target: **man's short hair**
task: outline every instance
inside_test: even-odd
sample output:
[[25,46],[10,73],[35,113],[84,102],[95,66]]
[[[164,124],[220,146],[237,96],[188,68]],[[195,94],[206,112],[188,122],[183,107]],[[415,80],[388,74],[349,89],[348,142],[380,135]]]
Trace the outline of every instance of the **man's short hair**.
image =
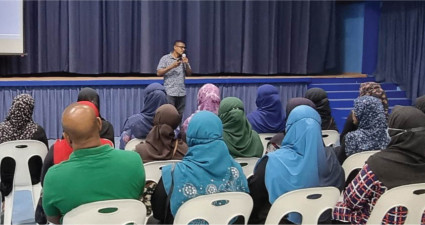
[[177,43],[181,43],[186,44],[183,40],[176,40],[174,41],[174,45],[175,47]]

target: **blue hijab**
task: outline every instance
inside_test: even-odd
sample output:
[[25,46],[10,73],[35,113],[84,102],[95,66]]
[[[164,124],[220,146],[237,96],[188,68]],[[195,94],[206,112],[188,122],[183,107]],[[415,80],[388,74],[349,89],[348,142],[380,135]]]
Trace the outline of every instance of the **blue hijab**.
[[284,110],[282,106],[281,99],[277,89],[272,85],[266,84],[259,87],[257,91],[257,97],[256,101],[257,109],[249,114],[247,117],[248,121],[252,124],[252,129],[259,133],[274,133],[283,132],[285,128],[285,115]]
[[153,117],[154,119],[156,109],[162,105],[167,103],[167,99],[164,86],[158,83],[153,83],[144,88],[144,105],[142,111],[129,117],[125,122],[122,131],[120,141],[120,149],[124,149],[125,146],[128,141],[125,141],[126,137],[129,137],[129,140],[135,138],[145,138],[150,131],[153,125]]
[[[174,181],[174,186],[170,201],[170,206],[173,217],[181,205],[188,200],[197,196],[211,194],[219,192],[249,192],[247,181],[239,163],[235,162],[230,155],[226,145],[222,138],[222,124],[220,119],[214,113],[207,111],[200,111],[194,115],[189,124],[187,132],[187,143],[189,148],[182,161],[175,165],[173,177]],[[172,180],[172,166],[170,165],[162,168],[162,177],[164,186],[167,193],[169,193]]]
[[[283,194],[293,190],[312,187],[316,187],[321,186],[320,175],[323,171],[318,167],[321,165],[326,165],[326,155],[322,139],[321,130],[321,121],[320,116],[315,109],[305,105],[301,105],[293,109],[290,114],[286,126],[286,133],[280,149],[266,155],[268,159],[265,172],[265,183],[269,197],[269,201],[272,205],[275,200]],[[291,213],[288,219],[295,223],[299,223],[301,218],[296,216],[296,214]]]

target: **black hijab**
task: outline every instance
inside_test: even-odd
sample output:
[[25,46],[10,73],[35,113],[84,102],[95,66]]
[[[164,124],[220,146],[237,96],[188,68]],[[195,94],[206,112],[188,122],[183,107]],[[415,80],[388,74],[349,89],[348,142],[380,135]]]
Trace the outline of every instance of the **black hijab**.
[[335,121],[331,114],[331,110],[327,96],[327,94],[323,89],[319,88],[310,88],[305,94],[305,98],[309,99],[316,105],[316,109],[320,115],[322,122],[321,126],[323,131],[324,130],[334,130],[338,131]]
[[[386,186],[391,189],[391,188],[403,185],[417,183],[425,183],[425,131],[418,131],[414,132],[410,131],[404,132],[390,130],[391,141],[386,149],[370,157],[367,161],[370,168],[376,175],[379,180]],[[391,113],[389,120],[389,127],[398,129],[407,130],[412,128],[425,127],[425,114],[416,108],[409,106],[396,106]]]
[[424,113],[425,113],[425,94],[424,96],[418,97],[415,102],[415,106]]

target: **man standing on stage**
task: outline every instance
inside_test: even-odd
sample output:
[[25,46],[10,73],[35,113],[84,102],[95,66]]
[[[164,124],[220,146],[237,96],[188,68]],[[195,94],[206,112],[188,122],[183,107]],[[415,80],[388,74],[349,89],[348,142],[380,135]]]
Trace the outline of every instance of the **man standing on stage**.
[[157,68],[157,76],[164,76],[164,85],[167,97],[169,103],[175,106],[181,116],[183,114],[185,106],[185,101],[186,93],[184,81],[185,81],[185,76],[190,76],[192,72],[188,59],[185,54],[186,46],[183,41],[178,40],[174,42],[174,47],[173,51],[169,54],[165,55],[161,58]]

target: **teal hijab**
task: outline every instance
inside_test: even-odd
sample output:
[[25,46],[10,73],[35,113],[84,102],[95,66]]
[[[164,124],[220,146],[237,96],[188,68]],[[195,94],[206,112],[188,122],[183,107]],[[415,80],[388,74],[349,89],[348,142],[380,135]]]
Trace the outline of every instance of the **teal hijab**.
[[234,157],[262,157],[264,149],[259,136],[258,133],[253,130],[245,115],[243,102],[239,98],[233,97],[227,97],[222,100],[220,104],[219,112],[219,116],[223,124],[223,138],[227,145],[231,155]]
[[214,113],[207,111],[200,111],[193,116],[188,126],[187,134],[187,143],[189,148],[182,161],[176,164],[173,173],[171,165],[162,168],[162,178],[165,189],[168,194],[171,187],[172,178],[174,181],[174,185],[170,201],[170,206],[173,217],[181,205],[188,200],[197,196],[211,194],[221,192],[249,192],[247,181],[240,165],[230,155],[226,145],[222,139],[222,125],[220,120]]

